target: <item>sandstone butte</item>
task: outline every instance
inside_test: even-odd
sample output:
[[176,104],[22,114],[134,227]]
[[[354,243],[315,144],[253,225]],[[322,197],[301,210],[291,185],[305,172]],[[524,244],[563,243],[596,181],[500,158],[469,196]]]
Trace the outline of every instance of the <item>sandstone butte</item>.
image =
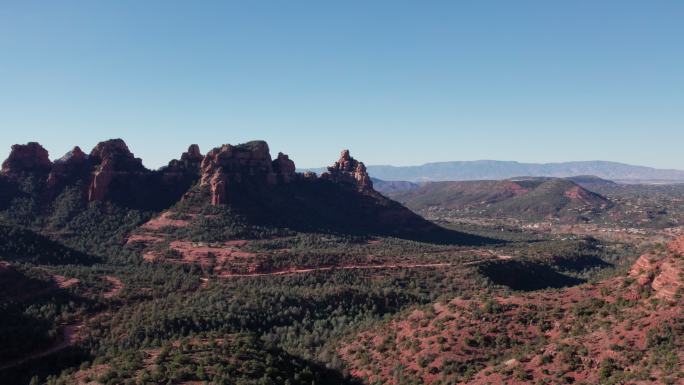
[[351,157],[349,150],[343,150],[339,159],[319,177],[313,173],[297,173],[295,164],[286,154],[280,153],[272,160],[268,144],[264,141],[254,141],[239,145],[224,144],[202,155],[198,146],[194,143],[177,159],[171,160],[168,165],[157,170],[147,170],[140,158],[136,158],[122,139],[112,139],[98,143],[87,155],[77,146],[56,161],[50,161],[47,150],[35,142],[13,145],[9,157],[3,162],[0,175],[10,180],[15,180],[29,176],[45,181],[46,193],[53,197],[66,186],[79,184],[83,189],[83,197],[87,202],[108,200],[127,199],[136,194],[149,195],[150,200],[158,199],[172,201],[180,199],[190,186],[199,181],[200,186],[208,187],[211,192],[211,202],[215,205],[228,203],[226,192],[229,186],[247,183],[265,186],[290,183],[295,180],[309,180],[322,179],[352,186],[361,192],[372,191],[373,186],[364,164]]

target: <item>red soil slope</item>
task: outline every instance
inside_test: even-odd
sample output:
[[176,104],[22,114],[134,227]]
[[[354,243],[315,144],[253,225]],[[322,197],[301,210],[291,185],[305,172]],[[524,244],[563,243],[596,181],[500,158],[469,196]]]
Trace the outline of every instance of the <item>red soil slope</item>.
[[545,291],[507,297],[472,299],[456,298],[446,303],[437,303],[356,335],[340,347],[339,352],[353,375],[370,383],[397,384],[404,383],[451,384],[551,384],[564,383],[587,384],[611,383],[648,384],[684,384],[684,303],[682,299],[684,266],[684,236],[663,249],[640,258],[628,275],[595,284],[589,284],[556,291]]

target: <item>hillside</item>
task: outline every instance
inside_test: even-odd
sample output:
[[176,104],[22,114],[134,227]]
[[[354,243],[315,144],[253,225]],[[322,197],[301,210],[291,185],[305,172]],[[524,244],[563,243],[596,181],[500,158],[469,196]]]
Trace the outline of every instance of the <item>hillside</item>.
[[72,216],[91,203],[104,202],[126,209],[147,212],[159,212],[173,207],[182,214],[196,214],[211,207],[226,214],[225,220],[242,222],[240,226],[261,226],[299,231],[322,231],[364,234],[382,234],[413,238],[428,237],[468,241],[467,237],[438,227],[406,209],[401,205],[376,192],[363,163],[357,161],[344,150],[339,160],[319,176],[312,173],[296,173],[294,162],[282,152],[272,159],[267,143],[260,140],[234,146],[228,144],[213,149],[204,156],[194,144],[177,160],[158,170],[147,170],[119,138],[98,143],[88,155],[78,147],[54,162],[50,161],[46,150],[37,143],[13,146],[11,155],[2,165],[0,207],[5,207],[7,219],[28,226],[44,224],[46,217],[51,227],[60,221],[56,216]]
[[602,212],[611,206],[611,201],[598,194],[594,193],[567,179],[527,178],[519,178],[514,180],[492,181],[431,182],[412,190],[388,194],[414,211],[422,213],[432,211],[448,210],[475,215],[499,217],[513,217],[523,219],[564,218],[568,219]]
[[511,161],[481,160],[479,161],[461,161],[429,163],[417,166],[399,166],[369,165],[368,170],[373,177],[389,181],[404,181],[415,182],[438,181],[483,180],[501,180],[523,175],[539,177],[556,177],[560,178],[581,175],[594,175],[605,179],[627,181],[662,181],[679,182],[684,181],[684,170],[670,170],[624,164],[615,162],[599,161],[566,162],[556,163],[523,163]]
[[438,302],[416,310],[355,336],[339,349],[356,377],[368,383],[398,384],[407,383],[444,384],[533,384],[560,383],[595,384],[681,384],[684,358],[684,310],[681,298],[684,288],[684,261],[682,257],[684,238],[680,238],[664,250],[642,256],[628,274],[602,282],[553,291],[474,298],[459,297]]
[[592,175],[579,175],[563,178],[571,181],[576,183],[586,188],[589,188],[586,186],[614,186],[618,184],[613,181],[605,179]]
[[381,193],[386,195],[392,193],[411,190],[415,189],[419,187],[419,185],[415,183],[404,181],[385,181],[380,179],[374,178],[370,178],[372,179],[375,190]]
[[[675,231],[634,238],[602,238],[600,230],[587,234],[545,233],[521,227],[448,224],[439,227],[378,192],[364,165],[345,150],[322,174],[297,173],[293,161],[282,152],[273,157],[264,141],[218,146],[203,154],[196,145],[159,170],[147,170],[121,140],[100,142],[88,155],[77,148],[53,162],[39,144],[15,145],[0,174],[0,311],[0,375],[6,383],[59,385],[76,384],[103,385],[133,383],[180,384],[362,384],[373,345],[348,351],[349,341],[362,341],[392,321],[402,330],[405,315],[454,297],[470,301],[466,311],[481,325],[483,316],[475,307],[498,308],[492,301],[511,296],[512,290],[524,290],[523,298],[566,302],[587,282],[613,277],[633,261],[637,248],[672,236]],[[569,181],[544,178],[524,178],[505,182],[488,181],[465,188],[451,204],[479,213],[484,206],[499,207],[514,201],[518,215],[537,215],[544,202],[563,203],[561,214],[602,200]],[[442,372],[429,366],[428,373],[448,378],[454,373],[470,373],[520,346],[518,339],[536,336],[516,329],[493,345],[483,332],[474,335],[465,349],[456,342],[443,348],[465,361],[447,364]],[[638,262],[648,273],[631,279],[650,284],[667,299],[678,296],[678,263],[655,256]],[[668,343],[647,348],[644,354],[664,362],[656,376],[671,378]],[[419,366],[429,362],[419,354],[394,362],[390,353],[376,362],[393,364],[393,373],[400,373],[399,366],[413,367],[410,360],[420,356]],[[546,320],[557,313],[544,308],[524,308],[524,319]],[[512,308],[494,322],[502,330],[518,310]],[[415,384],[412,373],[405,373],[399,384]],[[446,185],[443,196],[450,196],[456,187]],[[464,331],[473,326],[458,317]],[[372,370],[374,376],[385,376],[384,369]],[[572,311],[566,319],[574,322]]]

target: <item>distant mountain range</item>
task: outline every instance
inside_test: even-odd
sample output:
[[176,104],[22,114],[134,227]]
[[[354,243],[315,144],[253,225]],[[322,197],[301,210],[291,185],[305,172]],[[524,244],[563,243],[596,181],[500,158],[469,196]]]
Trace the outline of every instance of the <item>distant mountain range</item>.
[[[661,169],[604,161],[587,161],[552,163],[523,163],[512,161],[482,160],[478,161],[458,161],[429,163],[417,166],[395,166],[383,165],[367,166],[368,172],[372,177],[387,181],[406,181],[413,182],[436,181],[489,180],[499,180],[522,176],[545,177],[558,177],[562,178],[580,175],[591,175],[610,180],[625,182],[684,182],[684,171],[680,170]],[[322,172],[324,168],[310,170],[316,172]]]

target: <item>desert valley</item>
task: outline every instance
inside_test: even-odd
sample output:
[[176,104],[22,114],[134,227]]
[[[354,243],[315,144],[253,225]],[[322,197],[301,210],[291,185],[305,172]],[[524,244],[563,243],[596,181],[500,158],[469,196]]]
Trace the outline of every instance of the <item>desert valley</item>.
[[420,182],[376,180],[346,149],[324,172],[299,172],[293,160],[283,153],[272,156],[265,141],[219,146],[203,154],[196,144],[160,170],[148,170],[121,139],[103,141],[87,153],[77,147],[54,162],[38,142],[14,146],[0,173],[0,379],[9,384],[683,384],[684,375],[684,184],[622,184],[592,176],[557,177],[523,176],[496,180]]

